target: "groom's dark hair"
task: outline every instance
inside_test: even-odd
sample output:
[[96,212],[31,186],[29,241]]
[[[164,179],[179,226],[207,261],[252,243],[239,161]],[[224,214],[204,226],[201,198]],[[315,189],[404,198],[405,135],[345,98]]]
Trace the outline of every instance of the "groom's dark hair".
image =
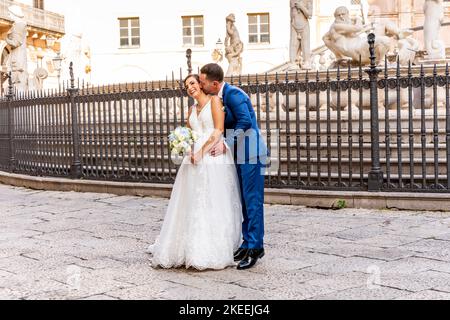
[[217,64],[213,63],[211,63],[202,67],[200,73],[205,74],[208,80],[213,81],[223,82],[224,78],[224,72],[222,68]]

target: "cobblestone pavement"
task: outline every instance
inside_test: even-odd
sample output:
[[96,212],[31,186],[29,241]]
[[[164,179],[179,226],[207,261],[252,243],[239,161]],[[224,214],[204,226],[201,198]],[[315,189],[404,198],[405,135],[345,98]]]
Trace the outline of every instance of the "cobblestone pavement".
[[252,269],[241,272],[232,267],[222,271],[169,270],[153,269],[145,250],[158,234],[168,200],[100,194],[89,194],[37,191],[0,185],[0,299],[450,299],[450,213],[356,210],[331,211],[300,207],[272,205],[266,207],[266,256]]

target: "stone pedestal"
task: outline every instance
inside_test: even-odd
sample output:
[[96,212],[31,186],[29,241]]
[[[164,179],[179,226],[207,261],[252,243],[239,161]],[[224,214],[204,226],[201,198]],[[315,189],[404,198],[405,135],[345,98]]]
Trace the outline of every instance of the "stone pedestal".
[[444,65],[449,64],[450,66],[450,59],[421,59],[423,60],[418,60],[418,64],[421,65],[421,64],[426,65],[441,65],[446,66]]

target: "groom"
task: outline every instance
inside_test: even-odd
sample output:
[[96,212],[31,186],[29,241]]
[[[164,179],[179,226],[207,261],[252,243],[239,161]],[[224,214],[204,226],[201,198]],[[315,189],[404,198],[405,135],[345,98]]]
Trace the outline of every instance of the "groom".
[[218,156],[226,152],[227,148],[233,152],[240,184],[243,215],[244,220],[242,225],[243,239],[242,245],[234,254],[235,261],[239,263],[236,269],[241,270],[248,269],[254,266],[258,260],[264,256],[263,240],[264,234],[264,167],[267,157],[267,148],[261,136],[257,123],[255,113],[248,95],[240,89],[224,82],[224,72],[218,64],[207,64],[200,70],[200,79],[202,87],[205,93],[219,96],[223,101],[225,113],[225,143],[219,143],[211,151],[211,156]]

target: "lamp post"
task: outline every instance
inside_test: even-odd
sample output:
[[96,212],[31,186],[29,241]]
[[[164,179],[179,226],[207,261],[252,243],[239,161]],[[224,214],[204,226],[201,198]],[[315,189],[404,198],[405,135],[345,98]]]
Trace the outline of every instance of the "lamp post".
[[63,58],[61,56],[59,51],[56,56],[52,59],[54,68],[57,72],[58,81],[58,85],[60,84],[61,70],[61,66]]

